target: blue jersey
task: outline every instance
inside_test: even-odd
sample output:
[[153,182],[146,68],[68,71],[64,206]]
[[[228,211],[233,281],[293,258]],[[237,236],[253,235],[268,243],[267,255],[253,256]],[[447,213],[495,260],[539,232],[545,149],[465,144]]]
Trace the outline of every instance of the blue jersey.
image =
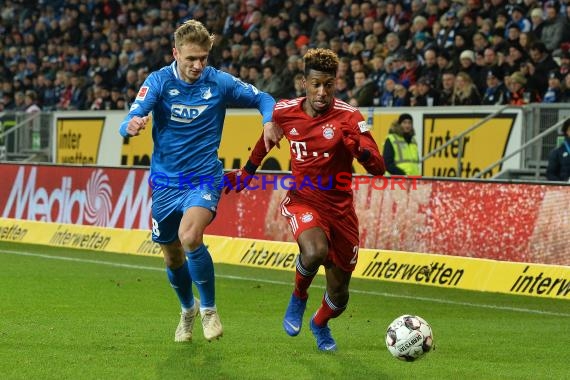
[[144,117],[152,111],[153,123],[152,135],[154,144],[151,165],[151,178],[162,186],[178,187],[186,183],[197,185],[200,178],[205,179],[219,180],[223,173],[223,168],[218,156],[218,150],[222,134],[223,124],[227,107],[234,105],[249,108],[257,108],[263,116],[263,123],[271,121],[273,108],[275,101],[269,94],[263,92],[231,75],[208,66],[204,70],[198,80],[191,84],[184,81],[179,77],[175,62],[150,74],[143,84],[128,114],[120,126],[121,136],[128,137],[127,130],[128,122],[135,116]]

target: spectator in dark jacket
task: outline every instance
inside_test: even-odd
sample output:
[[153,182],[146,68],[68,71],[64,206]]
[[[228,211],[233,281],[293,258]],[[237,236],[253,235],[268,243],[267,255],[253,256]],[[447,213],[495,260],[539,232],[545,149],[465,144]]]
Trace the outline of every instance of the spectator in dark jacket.
[[354,72],[354,86],[350,92],[350,98],[348,103],[356,107],[371,106],[373,105],[373,99],[376,92],[376,88],[374,82],[368,79],[366,72],[363,70]]
[[560,44],[564,35],[564,29],[567,27],[563,18],[559,17],[560,4],[556,1],[548,1],[545,5],[546,20],[544,22],[544,26],[541,33],[541,40],[549,51],[552,52],[560,48]]
[[550,152],[548,160],[548,165],[546,173],[547,179],[551,181],[569,181],[570,177],[570,119],[567,119],[563,125],[561,131],[564,136],[564,140],[562,144]]
[[536,80],[537,89],[540,94],[544,94],[544,93],[548,87],[548,76],[549,72],[559,69],[558,64],[553,59],[551,55],[548,51],[544,43],[540,42],[535,42],[530,48],[530,56],[535,67],[534,76]]
[[420,77],[415,86],[415,95],[412,99],[411,104],[413,106],[424,106],[431,107],[437,104],[439,100],[437,92],[433,89],[432,84],[428,77]]
[[453,96],[455,84],[456,77],[454,71],[445,71],[442,75],[442,79],[441,88],[439,89],[439,93],[437,105],[440,106],[449,106],[453,104]]
[[509,98],[508,99],[509,92],[503,82],[503,72],[498,67],[494,67],[487,70],[486,79],[486,87],[483,98],[482,103],[484,105],[501,105],[508,104]]

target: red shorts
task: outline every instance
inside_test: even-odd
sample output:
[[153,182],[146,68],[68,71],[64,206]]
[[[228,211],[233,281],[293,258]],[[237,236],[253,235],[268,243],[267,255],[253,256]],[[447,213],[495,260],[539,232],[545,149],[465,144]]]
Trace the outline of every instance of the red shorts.
[[317,212],[314,208],[309,205],[304,203],[297,199],[293,200],[288,196],[281,202],[281,214],[287,218],[295,240],[297,240],[302,232],[313,227],[320,227],[326,234],[329,244],[329,250],[325,264],[333,264],[346,272],[353,272],[357,263],[359,242],[358,220],[353,207],[345,211],[340,219],[338,212]]

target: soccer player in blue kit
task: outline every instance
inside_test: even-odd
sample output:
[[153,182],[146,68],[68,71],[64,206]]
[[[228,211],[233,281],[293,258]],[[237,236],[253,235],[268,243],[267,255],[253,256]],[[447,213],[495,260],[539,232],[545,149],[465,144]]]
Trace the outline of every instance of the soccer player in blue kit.
[[[217,155],[227,106],[232,105],[258,109],[262,116],[267,147],[278,142],[282,135],[282,131],[271,122],[274,99],[268,94],[260,91],[229,74],[208,66],[207,62],[214,38],[202,24],[195,20],[188,20],[175,31],[173,53],[175,62],[150,74],[141,87],[135,100],[120,127],[120,134],[124,137],[138,136],[145,127],[150,111],[153,116],[152,138],[154,143],[149,180],[152,187],[152,239],[162,247],[168,278],[180,301],[182,310],[180,321],[175,333],[175,342],[191,341],[195,318],[200,314],[205,339],[210,340],[220,338],[223,332],[215,301],[215,282],[213,260],[203,242],[204,230],[214,217],[220,196],[223,177],[223,167]],[[193,298],[192,281],[196,286],[201,300]]]

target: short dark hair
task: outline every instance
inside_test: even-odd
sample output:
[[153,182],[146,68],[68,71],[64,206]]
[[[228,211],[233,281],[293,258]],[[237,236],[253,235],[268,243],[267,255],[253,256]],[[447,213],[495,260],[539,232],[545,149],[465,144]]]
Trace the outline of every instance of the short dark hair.
[[530,50],[537,50],[541,53],[545,53],[548,52],[548,49],[547,49],[545,44],[541,41],[536,41],[530,46]]

